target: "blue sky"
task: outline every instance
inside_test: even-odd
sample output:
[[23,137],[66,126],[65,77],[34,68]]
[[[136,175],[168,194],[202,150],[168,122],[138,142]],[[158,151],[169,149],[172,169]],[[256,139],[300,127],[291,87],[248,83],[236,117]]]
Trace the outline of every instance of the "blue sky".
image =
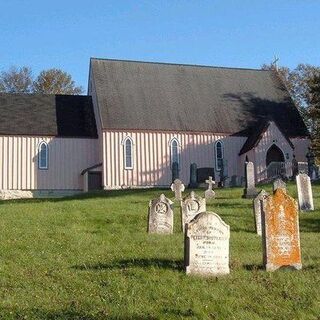
[[60,68],[72,74],[73,78],[86,89],[90,57],[95,57],[155,61],[257,68],[263,63],[271,61],[276,53],[280,58],[280,64],[293,67],[302,62],[320,66],[320,1],[312,0],[276,0],[198,1],[115,1],[75,1],[71,0],[39,1],[0,0],[0,71],[5,70],[13,65],[20,66],[26,65],[31,66],[35,74],[44,69],[54,67]]

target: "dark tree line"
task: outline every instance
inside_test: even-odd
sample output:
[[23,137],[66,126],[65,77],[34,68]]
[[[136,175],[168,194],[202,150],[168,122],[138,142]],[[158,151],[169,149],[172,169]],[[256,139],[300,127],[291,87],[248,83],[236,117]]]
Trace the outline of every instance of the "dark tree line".
[[76,85],[70,74],[59,69],[54,68],[42,71],[34,78],[31,68],[23,66],[25,67],[12,67],[8,70],[0,73],[0,92],[11,93],[24,93],[59,94],[68,94],[75,95],[83,93],[83,87]]

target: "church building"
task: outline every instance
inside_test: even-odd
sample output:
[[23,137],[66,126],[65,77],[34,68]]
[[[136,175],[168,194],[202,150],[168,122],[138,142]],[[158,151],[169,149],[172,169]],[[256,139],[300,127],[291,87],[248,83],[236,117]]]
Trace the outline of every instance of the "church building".
[[244,162],[248,160],[254,162],[256,182],[267,181],[271,168],[278,167],[287,177],[292,174],[290,165],[294,154],[298,162],[303,163],[310,143],[308,131],[285,86],[275,71],[162,63],[128,61],[91,58],[89,67],[88,96],[6,94],[0,94],[0,108],[2,120],[0,124],[0,192],[3,198],[30,196],[59,196],[101,188],[106,189],[166,187],[172,183],[174,162],[178,177],[187,185],[190,180],[190,165],[195,163],[200,184],[210,174],[219,182],[222,169],[226,185],[240,185],[244,174]]

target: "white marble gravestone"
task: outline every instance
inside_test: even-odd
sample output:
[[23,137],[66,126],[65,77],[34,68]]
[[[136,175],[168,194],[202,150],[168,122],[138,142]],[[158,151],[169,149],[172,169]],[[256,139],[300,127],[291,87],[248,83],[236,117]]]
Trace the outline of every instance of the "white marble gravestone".
[[179,179],[175,179],[173,183],[171,185],[171,189],[175,194],[175,199],[177,200],[181,200],[182,198],[182,193],[185,189],[185,187],[181,180]]
[[246,162],[245,165],[245,187],[244,191],[243,198],[254,198],[257,194],[258,193],[256,188],[255,187],[255,181],[254,168],[254,164],[251,162]]
[[299,209],[302,211],[313,211],[314,209],[313,196],[310,177],[307,174],[301,173],[296,176],[296,181],[298,193],[298,197]]
[[185,230],[185,224],[188,223],[198,214],[206,211],[206,200],[200,196],[196,195],[194,191],[190,191],[192,192],[186,197],[182,200],[181,205],[181,211],[182,227],[183,233]]
[[253,201],[253,207],[255,223],[255,229],[257,234],[261,236],[262,235],[261,218],[262,213],[263,203],[268,195],[268,194],[265,190],[261,190],[254,200]]
[[273,181],[273,192],[274,192],[279,188],[281,188],[285,190],[286,192],[286,184],[281,178],[277,178],[277,179]]
[[217,276],[229,274],[229,250],[230,228],[216,213],[210,212],[202,212],[195,217],[191,222],[186,225],[185,240],[185,265],[186,273],[205,276]]
[[205,192],[205,199],[208,200],[215,197],[215,192],[213,190],[213,186],[215,183],[215,182],[212,178],[212,176],[209,176],[209,179],[205,181],[206,183],[207,185],[208,183],[208,188]]
[[161,194],[159,198],[154,199],[150,201],[149,205],[148,224],[148,233],[169,234],[173,234],[173,209],[172,207],[173,203],[170,199],[166,198],[164,194]]

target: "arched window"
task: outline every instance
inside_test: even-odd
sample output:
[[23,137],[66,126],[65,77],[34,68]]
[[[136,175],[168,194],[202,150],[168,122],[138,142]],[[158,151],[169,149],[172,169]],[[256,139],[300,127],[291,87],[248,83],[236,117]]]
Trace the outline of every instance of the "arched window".
[[179,148],[179,143],[177,139],[175,138],[171,140],[171,165],[175,162],[179,164],[180,163]]
[[217,141],[215,144],[215,150],[216,170],[219,171],[221,170],[223,163],[224,152],[223,147],[223,143],[221,141]]
[[48,146],[46,142],[44,141],[43,141],[39,144],[38,149],[38,168],[41,169],[48,169]]
[[133,169],[133,142],[131,138],[130,137],[126,137],[123,143],[124,147],[124,165],[125,169]]

